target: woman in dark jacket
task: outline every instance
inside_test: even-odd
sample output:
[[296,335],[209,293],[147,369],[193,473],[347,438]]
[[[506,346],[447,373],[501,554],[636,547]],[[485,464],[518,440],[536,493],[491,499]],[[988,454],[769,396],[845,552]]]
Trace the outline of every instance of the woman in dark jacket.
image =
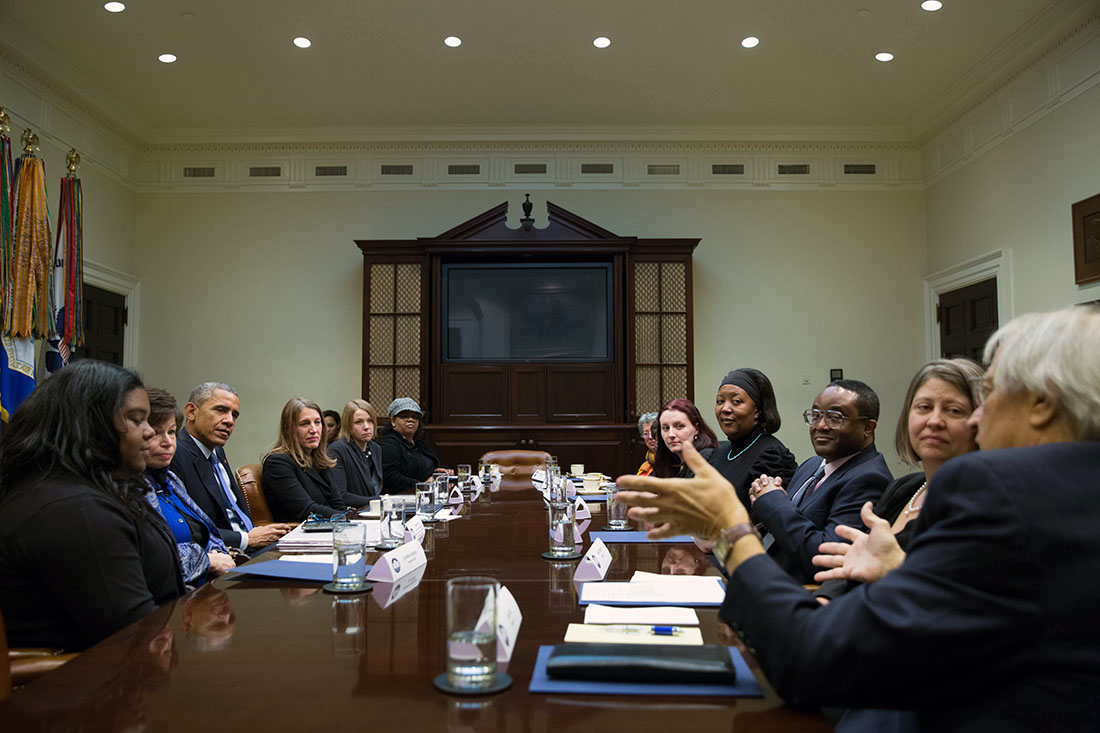
[[328,454],[337,462],[331,473],[338,478],[343,491],[342,498],[349,506],[362,507],[368,504],[371,498],[381,495],[383,485],[382,450],[378,443],[373,440],[375,429],[374,409],[368,401],[356,399],[348,402],[344,407],[340,422],[339,438],[328,446]]
[[149,403],[141,381],[134,372],[103,362],[80,360],[66,367],[40,385],[14,414],[0,444],[0,603],[10,645],[82,650],[147,615],[157,607],[178,597],[184,591],[175,543],[165,523],[146,500],[142,477],[153,432],[148,422]]
[[775,477],[782,477],[784,486],[788,484],[798,465],[793,455],[774,434],[782,426],[772,385],[768,377],[758,370],[750,368],[732,370],[722,381],[718,388],[715,405],[715,416],[727,440],[720,443],[708,460],[732,485],[746,508],[750,508],[749,490],[753,481],[763,474]]
[[698,409],[691,401],[684,398],[678,398],[670,401],[662,407],[652,428],[658,431],[657,446],[652,475],[660,478],[677,477],[687,478],[694,475],[681,460],[681,452],[684,443],[690,441],[704,458],[708,458],[718,442],[714,433],[704,422]]
[[427,441],[417,435],[423,412],[413,398],[403,397],[392,401],[388,409],[391,427],[381,439],[383,471],[383,480],[387,493],[398,493],[414,490],[416,483],[425,481],[435,473],[450,473],[447,469],[440,468],[438,457]]
[[347,512],[347,505],[341,497],[341,491],[330,471],[336,463],[326,452],[323,421],[320,408],[315,402],[295,397],[288,401],[281,412],[279,439],[263,460],[263,487],[275,520],[282,522],[300,522],[315,514],[326,518]]

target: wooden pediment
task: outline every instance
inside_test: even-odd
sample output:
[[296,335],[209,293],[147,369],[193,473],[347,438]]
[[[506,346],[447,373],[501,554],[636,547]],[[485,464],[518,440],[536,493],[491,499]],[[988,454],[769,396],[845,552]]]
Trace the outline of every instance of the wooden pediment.
[[426,239],[433,242],[456,241],[500,242],[505,241],[539,242],[560,241],[595,241],[603,240],[613,242],[631,241],[634,237],[621,237],[547,200],[546,205],[549,222],[545,228],[536,228],[532,218],[524,217],[521,227],[512,228],[507,225],[508,202],[504,202],[435,237]]

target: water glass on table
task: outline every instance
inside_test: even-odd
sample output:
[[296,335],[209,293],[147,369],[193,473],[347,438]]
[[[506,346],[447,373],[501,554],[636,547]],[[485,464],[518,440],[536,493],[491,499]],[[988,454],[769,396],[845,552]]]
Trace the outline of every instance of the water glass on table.
[[460,486],[464,485],[470,477],[471,468],[471,464],[458,464],[456,468],[456,473]]
[[365,524],[358,522],[338,522],[333,526],[333,589],[351,591],[363,589],[366,573],[366,541]]
[[416,514],[424,521],[434,521],[434,514],[436,510],[435,493],[431,483],[425,482],[416,484],[415,490],[416,502]]
[[549,554],[553,556],[562,557],[575,555],[574,533],[575,523],[575,506],[572,502],[564,501],[551,501],[548,514],[549,518]]
[[447,681],[453,687],[468,690],[475,690],[491,686],[496,679],[497,669],[496,613],[499,583],[491,577],[470,576],[449,579],[446,583],[447,650]]
[[627,514],[629,507],[625,504],[614,501],[618,492],[618,487],[614,484],[609,484],[604,487],[607,495],[607,506],[608,528],[615,530],[627,530],[631,528]]
[[376,547],[385,550],[393,549],[403,544],[404,534],[404,519],[405,505],[402,499],[394,497],[383,497],[380,521],[380,540]]

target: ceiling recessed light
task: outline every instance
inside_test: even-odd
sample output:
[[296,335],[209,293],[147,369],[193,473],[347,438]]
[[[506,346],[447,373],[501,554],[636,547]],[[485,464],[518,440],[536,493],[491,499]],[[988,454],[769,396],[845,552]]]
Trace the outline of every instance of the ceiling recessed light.
[[107,11],[113,13],[119,13],[124,11],[126,7],[124,3],[120,2],[106,2],[103,7]]
[[921,4],[921,8],[926,11],[930,12],[934,12],[940,10],[944,4],[939,0],[924,0]]
[[742,39],[741,44],[745,49],[754,48],[759,45],[760,41],[757,37],[753,36],[749,36]]
[[888,62],[894,60],[894,54],[887,52],[880,52],[875,54],[875,59],[881,62]]
[[462,44],[462,40],[456,36],[449,36],[444,39],[445,45],[449,47],[454,48],[458,47]]
[[296,47],[304,49],[308,48],[312,45],[310,39],[303,37],[297,37],[293,39],[293,43]]
[[608,47],[611,45],[611,41],[609,38],[601,36],[594,39],[592,44],[597,48],[603,49]]
[[165,64],[169,64],[174,62],[177,60],[177,56],[173,54],[169,53],[165,53],[158,56],[158,60]]

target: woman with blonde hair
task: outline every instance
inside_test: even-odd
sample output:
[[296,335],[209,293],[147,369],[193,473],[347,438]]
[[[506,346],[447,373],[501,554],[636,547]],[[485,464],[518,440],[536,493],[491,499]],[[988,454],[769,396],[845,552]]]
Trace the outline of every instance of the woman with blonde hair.
[[314,514],[325,517],[345,513],[348,507],[341,496],[341,490],[331,470],[337,462],[328,456],[324,437],[325,430],[321,410],[315,401],[294,397],[285,404],[281,414],[279,434],[275,444],[263,460],[263,486],[275,521],[288,522],[302,521]]
[[355,399],[346,403],[341,414],[339,437],[328,446],[328,455],[337,462],[331,473],[335,475],[342,489],[342,498],[348,506],[362,507],[369,503],[370,498],[380,496],[382,488],[382,454],[380,446],[373,439],[376,426],[374,407],[363,399]]

